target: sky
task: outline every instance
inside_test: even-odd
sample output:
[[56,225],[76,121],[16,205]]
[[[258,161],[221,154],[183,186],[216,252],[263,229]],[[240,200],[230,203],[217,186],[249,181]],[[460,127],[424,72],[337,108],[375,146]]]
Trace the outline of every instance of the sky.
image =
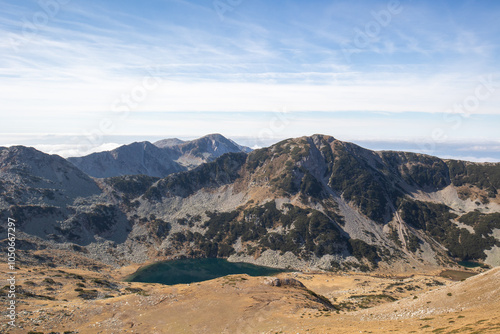
[[192,139],[211,133],[219,133],[249,147],[263,147],[282,139],[322,133],[372,149],[410,150],[443,157],[477,161],[500,161],[500,2],[493,0],[376,1],[194,0],[107,1],[87,0],[0,0],[0,113],[1,117],[0,146],[25,145],[63,156],[78,156],[136,141],[170,138]]

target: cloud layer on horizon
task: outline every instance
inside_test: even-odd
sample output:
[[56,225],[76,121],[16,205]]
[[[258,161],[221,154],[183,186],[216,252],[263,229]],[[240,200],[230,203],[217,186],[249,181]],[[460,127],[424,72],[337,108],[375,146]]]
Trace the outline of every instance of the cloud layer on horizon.
[[[492,122],[500,116],[499,25],[500,4],[492,1],[420,2],[321,1],[289,2],[244,1],[223,13],[217,11],[210,3],[178,0],[152,1],[148,6],[132,1],[79,1],[45,0],[53,7],[41,6],[36,2],[0,1],[3,11],[0,17],[0,32],[6,37],[0,41],[0,55],[3,61],[0,67],[0,112],[10,134],[36,136],[47,134],[71,134],[76,136],[97,130],[103,119],[112,121],[115,128],[111,134],[131,135],[146,133],[200,136],[208,132],[235,133],[230,129],[242,129],[245,135],[257,137],[270,126],[273,116],[261,116],[285,109],[298,117],[288,130],[274,135],[280,137],[351,130],[350,139],[427,139],[437,136],[432,131],[444,128],[446,140],[498,140],[498,133],[492,131]],[[14,143],[6,139],[1,144]]]

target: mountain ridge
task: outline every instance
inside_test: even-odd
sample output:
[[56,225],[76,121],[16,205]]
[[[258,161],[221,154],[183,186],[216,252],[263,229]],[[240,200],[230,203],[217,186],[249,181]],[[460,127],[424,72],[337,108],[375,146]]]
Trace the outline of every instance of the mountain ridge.
[[248,153],[251,149],[241,146],[219,134],[212,134],[190,141],[183,141],[176,138],[166,139],[151,143],[147,141],[123,145],[111,151],[98,152],[82,157],[70,157],[66,159],[89,175],[98,178],[102,178],[126,175],[133,175],[142,174],[154,177],[165,177],[170,174],[191,169],[201,164],[212,160],[228,152],[244,152]]
[[[31,198],[29,208],[24,200],[16,199],[2,174],[2,192],[0,207],[2,215],[24,215],[27,234],[38,237],[31,242],[42,247],[83,246],[89,257],[115,265],[181,257],[220,257],[278,267],[311,268],[330,270],[376,270],[380,268],[398,267],[404,270],[426,266],[451,266],[459,260],[478,260],[493,265],[500,264],[500,242],[496,232],[500,229],[500,164],[467,163],[408,152],[372,151],[322,134],[285,140],[269,147],[249,152],[229,152],[190,170],[180,171],[162,178],[140,175],[132,175],[90,180],[99,188],[95,193],[63,202],[39,196],[39,190],[28,184],[18,183],[17,188],[25,188],[25,198]],[[55,190],[63,194],[76,186],[69,181]],[[9,166],[8,161],[0,160],[0,171]],[[33,212],[39,212],[39,216],[29,216]],[[51,157],[39,152],[46,160]],[[74,166],[73,173],[81,173]]]

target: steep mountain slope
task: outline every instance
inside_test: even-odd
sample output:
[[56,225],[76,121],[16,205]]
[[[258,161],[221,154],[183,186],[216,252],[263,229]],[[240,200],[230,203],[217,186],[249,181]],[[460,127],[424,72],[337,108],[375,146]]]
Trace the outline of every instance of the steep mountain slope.
[[[284,141],[271,147],[255,151],[248,155],[229,154],[189,172],[180,173],[158,181],[133,202],[139,213],[151,213],[169,224],[170,234],[159,248],[160,255],[185,254],[191,256],[219,256],[271,265],[306,266],[312,264],[328,268],[348,266],[364,268],[376,266],[378,262],[417,266],[422,263],[443,265],[452,261],[450,257],[461,259],[487,259],[486,251],[495,249],[499,243],[493,235],[500,225],[496,212],[500,212],[496,192],[498,184],[493,175],[500,165],[466,164],[481,171],[466,173],[482,180],[483,184],[470,185],[480,197],[484,193],[488,195],[479,203],[477,198],[463,195],[455,202],[446,204],[431,199],[445,192],[457,192],[463,185],[454,185],[460,177],[450,167],[463,162],[447,161],[425,155],[399,152],[375,152],[325,136],[317,135]],[[469,219],[466,213],[472,203],[480,216]],[[482,168],[490,168],[486,178],[476,173],[482,173]]]
[[98,194],[100,190],[97,185],[91,178],[67,161],[56,155],[48,155],[29,147],[14,146],[9,148],[0,147],[0,189],[4,195],[0,198],[4,207],[7,203],[20,202],[26,204],[51,203],[61,202],[66,203],[73,200],[77,197],[86,197]]
[[110,151],[94,153],[88,156],[73,158],[67,158],[70,162],[89,175],[100,178],[124,175],[132,175],[141,174],[158,177],[163,177],[172,173],[188,170],[174,160],[179,159],[179,154],[173,150],[167,149],[162,149],[148,142],[137,142],[131,144],[122,146],[114,150]]
[[198,139],[186,142],[178,142],[178,144],[173,144],[177,140],[162,140],[154,143],[157,147],[164,148],[169,147],[175,150],[179,153],[179,158],[177,158],[177,162],[190,169],[208,161],[212,161],[216,158],[226,153],[230,153],[243,152],[247,153],[252,150],[247,147],[241,146],[219,134],[211,134]]
[[[108,204],[98,205],[89,205],[88,202],[98,202],[103,194],[97,183],[66,160],[56,155],[48,155],[31,148],[19,146],[7,148],[0,148],[0,215],[4,221],[9,217],[14,218],[17,222],[16,236],[37,237],[48,241],[61,242],[69,239],[65,236],[78,235],[83,245],[95,241],[95,236],[111,237],[117,240],[104,226],[107,215],[116,213],[114,207]],[[5,225],[1,225],[0,229],[3,238],[6,231]],[[127,222],[126,216],[122,213],[121,218],[123,222]],[[29,242],[25,247],[34,247]]]
[[[40,239],[30,241],[45,247],[79,246],[88,256],[114,265],[183,256],[196,257],[221,257],[279,267],[370,270],[378,267],[397,270],[409,270],[423,266],[447,266],[458,260],[478,260],[499,266],[500,196],[496,193],[500,186],[500,164],[476,164],[457,161],[447,161],[425,155],[401,152],[375,152],[323,135],[284,140],[272,146],[249,153],[228,153],[188,171],[179,172],[161,179],[145,175],[120,176],[99,180],[100,195],[83,195],[71,204],[54,205],[42,199],[40,203],[54,206],[61,216],[49,222],[35,216],[30,219],[44,226],[36,234]],[[218,138],[208,138],[193,148],[189,143],[181,143],[183,156],[195,156],[201,152],[215,154],[225,151],[221,146],[211,146]],[[2,215],[15,215],[24,202],[15,198],[14,202],[2,207]]]
[[251,149],[240,146],[219,134],[213,134],[191,141],[185,142],[175,138],[162,140],[152,144],[148,142],[138,142],[119,147],[115,150],[95,153],[82,157],[67,158],[72,163],[90,176],[101,178],[125,175],[134,175],[141,174],[156,177],[165,177],[170,174],[191,169],[201,164],[213,160],[227,152],[247,152]]
[[[243,152],[248,153],[253,151],[249,148],[238,144],[232,140],[224,137],[220,134],[210,134],[195,140],[189,141],[185,141],[175,138],[165,139],[155,142],[154,145],[161,148],[180,146],[180,151],[184,153],[188,152],[192,154],[201,153],[207,153],[212,154],[217,157],[225,153],[234,152]],[[191,152],[194,150],[199,152]]]

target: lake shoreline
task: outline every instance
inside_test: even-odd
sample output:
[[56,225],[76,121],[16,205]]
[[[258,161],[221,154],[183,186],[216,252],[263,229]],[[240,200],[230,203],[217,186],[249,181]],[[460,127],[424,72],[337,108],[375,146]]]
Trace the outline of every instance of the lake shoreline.
[[229,275],[242,274],[246,274],[250,276],[270,276],[285,272],[289,272],[292,270],[274,268],[265,266],[261,266],[243,262],[231,262],[225,259],[215,258],[200,258],[198,259],[182,259],[162,261],[148,264],[137,268],[135,272],[125,277],[122,281],[129,282],[152,283],[158,283],[166,285],[187,284],[205,281]]

